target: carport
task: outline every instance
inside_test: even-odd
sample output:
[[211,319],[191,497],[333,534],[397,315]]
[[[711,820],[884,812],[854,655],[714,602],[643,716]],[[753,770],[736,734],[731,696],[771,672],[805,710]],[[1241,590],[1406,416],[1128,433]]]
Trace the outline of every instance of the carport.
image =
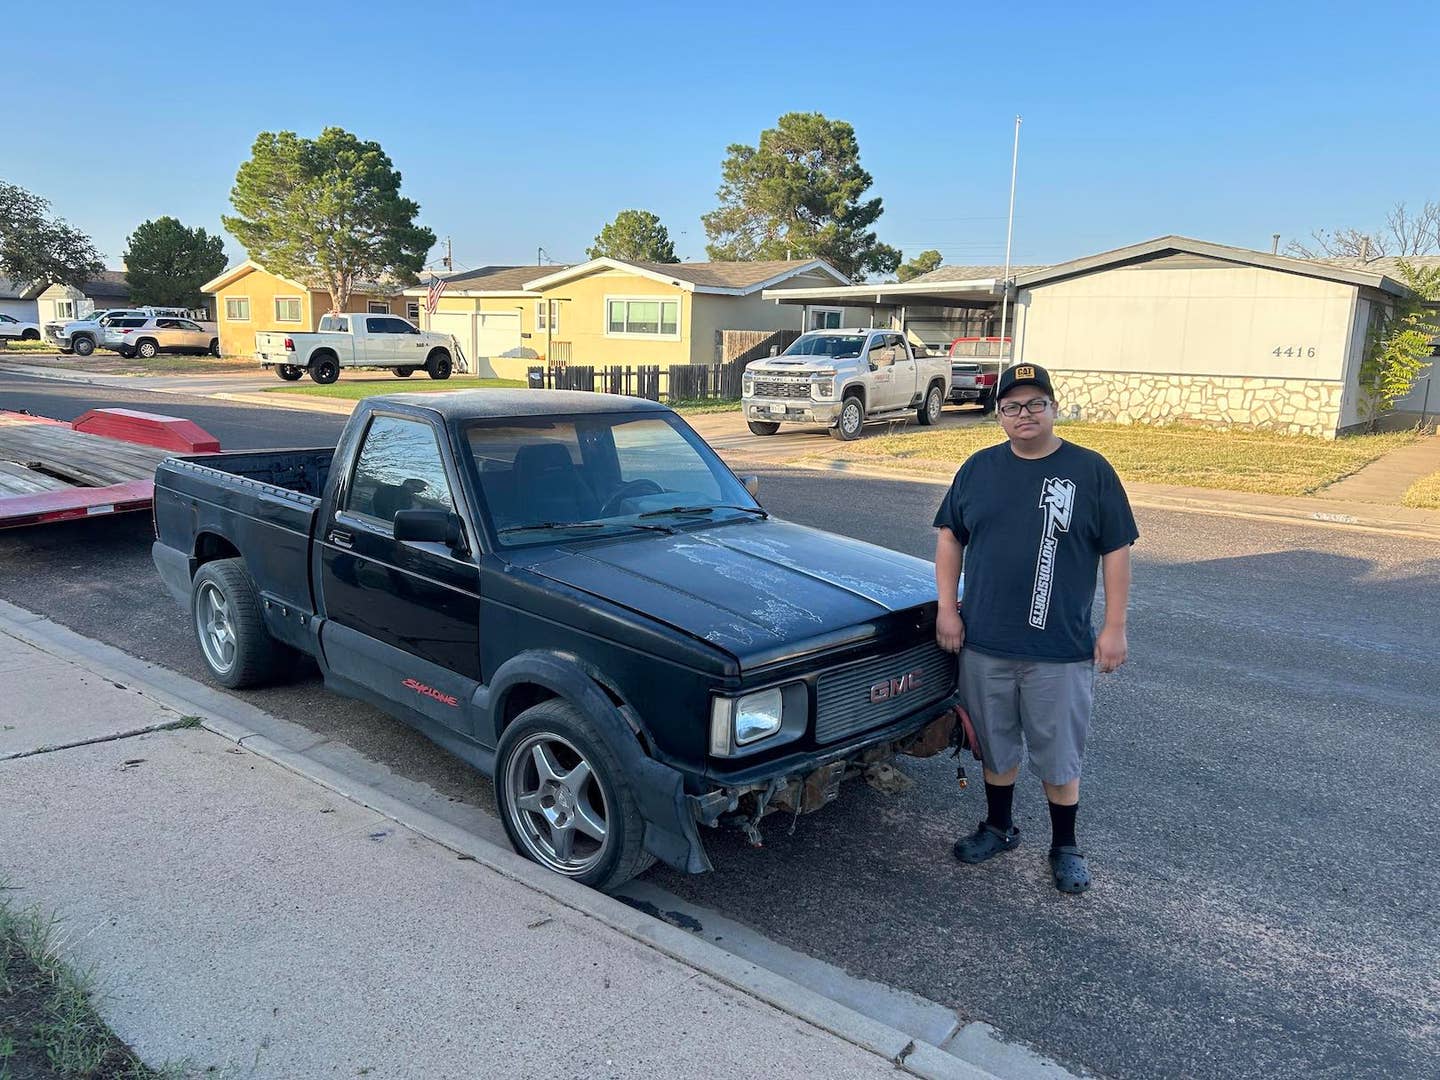
[[[844,309],[869,309],[871,325],[900,331],[934,351],[946,351],[954,338],[992,338],[999,335],[1005,285],[1002,268],[948,267],[908,282],[795,289],[775,288],[763,291],[764,299],[801,308],[800,326],[805,330],[834,327],[834,314]],[[1013,309],[1014,290],[1009,291]]]

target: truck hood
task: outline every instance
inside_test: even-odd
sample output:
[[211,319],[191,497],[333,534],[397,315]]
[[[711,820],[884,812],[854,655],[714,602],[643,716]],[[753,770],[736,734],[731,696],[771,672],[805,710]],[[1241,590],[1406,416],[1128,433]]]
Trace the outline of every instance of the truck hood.
[[790,359],[779,357],[770,358],[759,364],[753,364],[747,367],[747,374],[758,377],[773,376],[802,376],[812,372],[838,370],[856,366],[861,358],[857,355],[840,357],[797,357]]
[[751,519],[667,535],[651,533],[631,534],[613,540],[532,551],[514,561],[532,572],[643,614],[728,652],[744,669],[874,636],[880,631],[877,620],[935,600],[933,563],[852,539],[772,519]]

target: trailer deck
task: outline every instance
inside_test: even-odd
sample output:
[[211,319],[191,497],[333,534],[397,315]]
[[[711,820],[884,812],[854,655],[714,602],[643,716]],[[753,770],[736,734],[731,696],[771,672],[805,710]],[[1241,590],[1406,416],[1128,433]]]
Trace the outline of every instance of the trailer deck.
[[94,516],[148,510],[152,503],[154,469],[169,454],[219,451],[219,443],[191,421],[122,409],[93,410],[69,424],[28,414],[0,411],[0,529]]

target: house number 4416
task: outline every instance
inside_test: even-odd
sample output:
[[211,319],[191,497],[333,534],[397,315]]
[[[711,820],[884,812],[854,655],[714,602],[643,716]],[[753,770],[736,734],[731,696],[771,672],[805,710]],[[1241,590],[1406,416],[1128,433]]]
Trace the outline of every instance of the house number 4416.
[[1313,358],[1317,352],[1314,346],[1305,346],[1295,345],[1293,346],[1277,346],[1272,351],[1272,355],[1276,357],[1286,357]]

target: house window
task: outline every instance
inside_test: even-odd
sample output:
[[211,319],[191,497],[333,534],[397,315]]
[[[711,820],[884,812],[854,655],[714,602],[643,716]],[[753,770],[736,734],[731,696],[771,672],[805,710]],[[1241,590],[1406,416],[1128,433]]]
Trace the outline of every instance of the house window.
[[76,317],[75,312],[75,300],[57,300],[55,303],[55,310],[56,318],[60,320],[72,320]]
[[810,324],[809,329],[814,330],[837,329],[841,327],[842,323],[843,308],[811,308]]
[[302,319],[301,308],[301,299],[297,297],[276,297],[274,302],[275,316],[275,322],[301,323]]
[[607,336],[627,335],[677,338],[679,334],[678,320],[679,299],[651,298],[607,298]]
[[409,301],[406,305],[406,316],[409,321],[418,326],[420,318],[420,305],[418,301]]
[[250,321],[250,301],[248,297],[228,297],[224,299],[226,321]]
[[381,301],[371,300],[367,302],[367,314],[389,314],[389,306],[387,301]]
[[541,300],[535,302],[535,318],[537,331],[544,331],[548,328],[551,333],[557,333],[560,328],[560,302],[555,300]]

